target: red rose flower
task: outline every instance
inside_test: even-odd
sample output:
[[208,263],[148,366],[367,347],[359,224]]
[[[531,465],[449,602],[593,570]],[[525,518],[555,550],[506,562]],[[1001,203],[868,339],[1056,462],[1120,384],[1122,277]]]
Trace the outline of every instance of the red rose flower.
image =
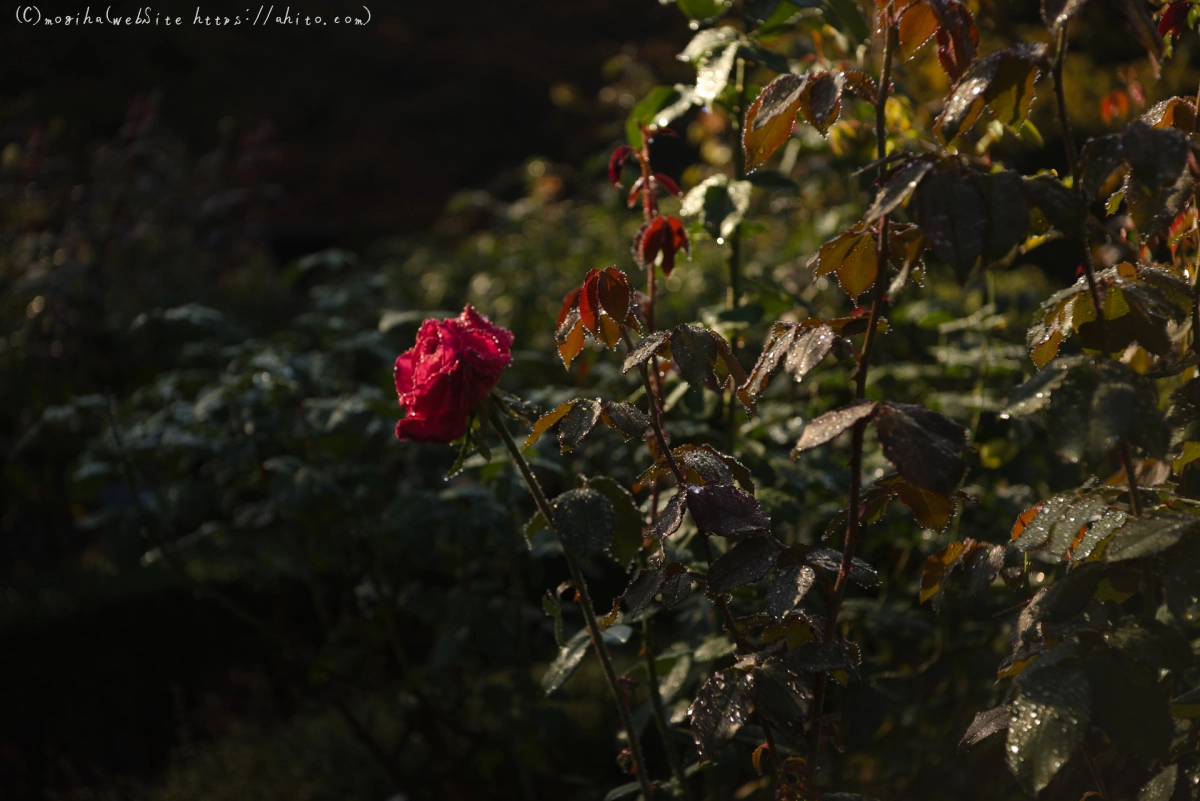
[[468,304],[460,316],[441,320],[426,319],[418,332],[414,347],[400,355],[395,362],[394,375],[400,406],[406,408],[406,416],[397,423],[396,434],[399,439],[423,442],[448,442],[464,434],[472,411],[497,384],[503,371],[511,362],[512,332],[492,323]]

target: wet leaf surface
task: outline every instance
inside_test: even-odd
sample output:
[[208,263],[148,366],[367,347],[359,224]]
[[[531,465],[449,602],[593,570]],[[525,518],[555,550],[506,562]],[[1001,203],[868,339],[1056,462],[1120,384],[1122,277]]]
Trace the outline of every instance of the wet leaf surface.
[[1037,793],[1044,789],[1069,759],[1077,753],[1091,719],[1090,690],[1087,678],[1079,672],[1069,672],[1055,665],[1022,674],[1016,683],[1016,693],[1010,707],[1012,715],[1007,737],[1006,758],[1010,770],[1027,792]]
[[612,542],[616,519],[616,515],[608,499],[595,489],[571,489],[556,497],[551,504],[556,529],[567,547],[577,556],[586,557],[596,556],[604,552]]
[[871,401],[860,401],[849,406],[826,413],[808,422],[792,451],[793,459],[800,453],[828,442],[850,428],[856,423],[873,415],[876,410],[876,403]]
[[623,364],[622,372],[626,372],[640,364],[645,364],[659,351],[668,340],[670,335],[669,331],[657,331],[648,335],[639,342],[627,356]]
[[711,485],[702,487],[688,486],[686,493],[687,507],[701,532],[728,537],[736,537],[756,532],[769,530],[770,519],[752,495],[738,487],[726,485]]
[[1165,757],[1169,749],[1174,726],[1167,699],[1155,683],[1155,675],[1121,653],[1110,648],[1099,648],[1088,655],[1081,665],[1092,689],[1094,714],[1093,722],[1102,728],[1119,747],[1141,759],[1149,760]]
[[661,541],[675,533],[681,526],[684,512],[686,495],[686,487],[682,487],[669,501],[652,523],[650,534]]
[[574,449],[594,428],[599,419],[601,411],[601,401],[592,399],[578,399],[559,424],[558,438],[561,451],[565,453]]
[[610,402],[603,403],[602,412],[602,418],[604,423],[619,433],[626,439],[644,439],[651,426],[651,422],[648,416],[637,407],[627,402]]
[[660,590],[662,602],[666,608],[671,609],[680,603],[692,593],[692,579],[683,564],[672,562],[666,566],[662,585]]
[[761,166],[780,145],[789,138],[796,122],[796,117],[803,99],[802,93],[807,77],[788,73],[776,78],[763,89],[747,111],[743,134],[743,144],[745,155],[745,171],[750,172]]
[[558,656],[543,676],[541,682],[542,688],[546,696],[561,688],[577,669],[592,646],[589,633],[585,629],[576,633],[565,646],[561,647]]
[[1008,707],[1003,705],[977,714],[959,742],[958,749],[960,753],[970,748],[990,736],[997,733],[1008,729],[1012,715]]
[[808,592],[815,581],[816,576],[812,568],[806,565],[790,565],[780,569],[772,581],[767,593],[766,606],[768,613],[775,618],[780,618],[792,610]]
[[770,571],[783,550],[783,546],[771,536],[749,537],[739,542],[729,551],[716,559],[711,566],[707,579],[709,592],[719,595],[723,595],[740,586],[758,581]]
[[753,694],[754,678],[752,674],[735,669],[729,669],[714,674],[700,689],[688,712],[692,733],[701,761],[713,759],[732,739],[737,732],[748,720],[754,709]]

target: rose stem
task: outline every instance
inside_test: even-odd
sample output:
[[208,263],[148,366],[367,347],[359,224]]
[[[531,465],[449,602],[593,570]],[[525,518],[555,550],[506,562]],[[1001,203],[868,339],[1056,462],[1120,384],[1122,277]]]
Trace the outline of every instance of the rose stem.
[[[844,596],[856,547],[862,535],[859,514],[865,429],[869,420],[863,419],[854,424],[850,465],[850,486],[847,527],[838,575],[828,601],[824,639],[827,644],[836,633],[837,619]],[[877,273],[872,292],[872,301],[864,343],[855,375],[855,400],[864,400],[868,374],[877,325],[885,299],[886,268],[888,261],[888,218],[886,214],[878,222],[877,245]],[[889,18],[884,29],[884,42],[879,91],[875,109],[876,121],[877,159],[886,158],[886,103],[888,98],[893,56],[894,26]],[[808,784],[813,790],[817,779],[824,702],[829,674],[822,672],[816,676],[809,728],[808,754],[806,763]],[[886,166],[880,165],[881,175]]]
[[645,801],[653,800],[653,792],[640,743],[602,632],[596,617],[585,579],[577,559],[566,544],[554,523],[552,510],[530,466],[510,433],[502,416],[494,402],[489,401],[492,423],[502,438],[516,466],[522,475],[535,504],[562,547],[574,585],[579,594],[580,604],[594,649],[601,663],[606,680],[617,707],[621,723],[626,733],[634,763],[636,778]]
[[[1102,348],[1107,358],[1109,342],[1102,298],[1096,275],[1090,247],[1086,221],[1088,217],[1087,199],[1082,193],[1081,170],[1071,128],[1067,106],[1063,73],[1065,58],[1068,47],[1067,28],[1066,23],[1058,30],[1056,51],[1052,72],[1055,84],[1058,114],[1070,170],[1083,214],[1084,221],[1080,239],[1084,256],[1084,270]],[[1130,448],[1126,436],[1121,436],[1119,446],[1119,457],[1127,479],[1131,512],[1134,517],[1139,517],[1141,512],[1136,473]]]
[[[670,737],[660,692],[656,664],[656,656],[653,651],[653,620],[644,617],[642,628],[643,651],[648,673],[648,690],[651,701],[651,708],[674,778],[687,798],[692,797],[677,751]],[[650,128],[642,125],[642,145],[637,160],[641,171],[643,188],[642,192],[644,221],[648,224],[657,214],[657,181],[653,180],[649,148],[652,138]],[[648,285],[647,332],[654,333],[655,272],[656,268],[652,263],[648,271]],[[649,505],[649,517],[652,521],[658,514],[660,487],[659,476],[651,480],[651,493]],[[652,363],[657,378],[657,358]],[[657,380],[652,393],[657,398]],[[657,403],[651,403],[656,411],[659,407]]]
[[[747,653],[753,650],[740,631],[724,597],[718,594],[709,594],[722,619],[726,629],[734,639],[739,653]],[[655,414],[649,416],[656,440],[667,464],[676,479],[680,493],[686,491],[686,480],[668,445],[665,434]],[[782,785],[784,778],[769,724],[760,718],[760,723],[768,742],[769,752],[775,774]],[[638,365],[640,375],[649,395],[652,406],[656,404],[657,398],[652,394],[648,371],[644,363]],[[706,559],[710,568],[714,562],[707,534],[701,533],[701,541]],[[628,351],[632,353],[633,347],[627,329],[622,325],[621,332]]]

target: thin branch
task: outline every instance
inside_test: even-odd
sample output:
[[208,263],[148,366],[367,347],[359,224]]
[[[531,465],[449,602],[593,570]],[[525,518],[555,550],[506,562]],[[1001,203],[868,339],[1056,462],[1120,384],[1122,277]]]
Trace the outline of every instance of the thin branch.
[[691,799],[693,795],[687,781],[679,754],[670,735],[670,730],[660,689],[656,660],[653,647],[653,631],[651,618],[647,617],[642,622],[643,653],[648,677],[647,685],[651,703],[652,714],[661,738],[666,756],[676,783],[685,797]]
[[[847,525],[838,575],[828,601],[824,636],[825,642],[831,642],[836,633],[837,621],[856,547],[862,536],[859,511],[862,486],[862,469],[865,432],[868,421],[864,419],[857,422],[853,428],[850,464],[850,488]],[[856,400],[864,400],[869,369],[878,323],[886,297],[888,253],[888,219],[886,215],[879,220],[876,245],[877,273],[872,292],[872,303],[867,323],[867,328],[854,379]],[[879,93],[876,105],[876,121],[877,157],[882,175],[886,156],[886,104],[890,87],[893,56],[894,27],[889,19],[885,29]],[[811,713],[806,769],[809,787],[815,789],[822,734],[823,707],[828,681],[827,672],[816,676]]]
[[488,400],[493,425],[500,435],[524,479],[535,504],[563,548],[573,583],[579,595],[579,601],[592,642],[617,708],[629,745],[634,764],[636,778],[644,799],[650,801],[654,796],[641,746],[609,652],[596,616],[585,579],[577,559],[566,544],[556,526],[551,508],[530,466],[516,443],[495,403]]

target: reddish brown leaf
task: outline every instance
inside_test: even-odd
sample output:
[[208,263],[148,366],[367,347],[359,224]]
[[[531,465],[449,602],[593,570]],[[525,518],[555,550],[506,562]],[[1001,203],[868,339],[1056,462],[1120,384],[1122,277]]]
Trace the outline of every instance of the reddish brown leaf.
[[600,313],[600,305],[598,293],[598,277],[601,271],[597,269],[593,269],[588,273],[582,286],[579,301],[580,316],[584,326],[594,336],[598,330],[598,317]]
[[610,266],[600,271],[597,277],[597,294],[600,305],[614,321],[623,321],[630,311],[632,287],[628,278],[623,272],[614,266]]
[[625,161],[636,156],[635,151],[629,145],[622,145],[611,154],[608,166],[609,177],[614,187],[620,187],[620,176],[621,168]]
[[580,288],[574,288],[565,296],[556,324],[556,330],[562,328],[563,324],[571,310],[576,308],[579,298],[580,292]]
[[800,115],[823,134],[827,132],[829,127],[837,118],[840,112],[842,90],[844,83],[844,76],[839,72],[813,71],[806,76],[807,80],[801,92]]
[[940,24],[939,17],[930,0],[910,0],[902,7],[900,2],[895,3],[899,16],[898,37],[903,58],[908,60],[926,42],[933,37]]
[[1036,518],[1043,503],[1040,502],[1021,514],[1017,519],[1013,527],[1011,534],[1011,539],[1015,541],[1024,531],[1029,524]]
[[577,309],[571,309],[565,322],[560,328],[557,336],[559,352],[565,366],[568,370],[572,361],[582,350],[585,344],[585,329]]
[[932,598],[936,599],[943,591],[943,582],[958,565],[973,552],[977,544],[975,540],[969,539],[953,542],[928,558],[924,567],[919,598],[919,603],[924,603]]
[[655,173],[653,176],[653,181],[671,194],[677,197],[681,195],[681,191],[677,183],[670,177],[661,173]]
[[845,89],[874,106],[878,103],[878,88],[873,78],[866,73],[859,70],[845,70],[843,74],[845,79]]
[[776,78],[762,90],[747,112],[743,132],[743,147],[745,154],[745,169],[748,174],[758,168],[790,135],[794,127],[797,113],[803,100],[803,93],[808,77],[787,73]]
[[633,255],[638,264],[645,269],[651,268],[660,253],[662,254],[662,266],[664,273],[669,276],[674,267],[675,254],[680,250],[689,253],[689,241],[682,221],[675,217],[658,215],[642,226],[635,238],[633,249]]
[[643,183],[643,179],[640,175],[631,186],[627,199],[627,207],[631,209],[634,208],[642,191]]
[[955,0],[949,0],[941,11],[941,26],[937,29],[938,57],[944,70],[952,81],[957,81],[966,71],[974,60],[979,38],[979,33],[970,12],[964,4]]

